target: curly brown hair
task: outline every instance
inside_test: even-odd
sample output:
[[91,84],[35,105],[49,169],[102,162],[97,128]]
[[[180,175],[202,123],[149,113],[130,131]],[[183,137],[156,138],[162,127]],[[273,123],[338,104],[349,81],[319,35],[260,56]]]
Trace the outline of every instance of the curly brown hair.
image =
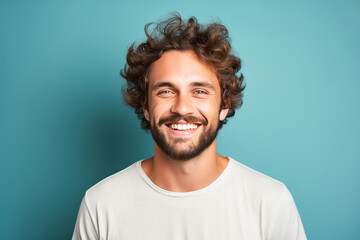
[[[146,24],[144,29],[147,38],[146,42],[140,44],[136,47],[134,42],[129,48],[127,54],[126,63],[120,74],[127,82],[127,86],[123,87],[122,91],[125,102],[134,109],[138,117],[141,121],[141,127],[146,130],[150,129],[150,124],[144,116],[143,108],[143,103],[147,103],[148,82],[147,77],[151,64],[160,58],[164,52],[171,50],[191,50],[195,52],[199,59],[214,69],[220,82],[222,100],[221,103],[221,108],[229,108],[229,111],[225,119],[219,123],[219,128],[227,122],[227,118],[234,116],[236,108],[242,107],[243,99],[243,91],[245,87],[243,84],[243,76],[240,72],[239,77],[235,75],[241,68],[241,59],[232,54],[230,40],[227,29],[224,25],[217,23],[212,23],[206,26],[199,24],[195,17],[189,18],[187,22],[184,22],[179,14],[176,13],[171,17],[163,22]],[[151,31],[149,27],[156,25]]]

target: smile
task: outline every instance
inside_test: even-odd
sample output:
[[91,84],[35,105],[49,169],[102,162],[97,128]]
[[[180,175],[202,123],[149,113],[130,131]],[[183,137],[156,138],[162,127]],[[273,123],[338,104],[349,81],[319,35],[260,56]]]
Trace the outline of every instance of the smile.
[[174,130],[181,130],[183,131],[190,130],[198,128],[198,125],[196,124],[169,124],[168,127]]

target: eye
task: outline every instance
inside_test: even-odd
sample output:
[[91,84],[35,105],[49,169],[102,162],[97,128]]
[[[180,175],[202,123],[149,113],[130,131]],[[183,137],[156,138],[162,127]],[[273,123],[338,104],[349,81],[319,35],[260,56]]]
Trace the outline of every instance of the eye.
[[169,90],[161,90],[163,91],[159,91],[158,94],[159,95],[165,95],[173,93]]
[[197,90],[193,93],[198,94],[207,94],[207,92],[203,90]]

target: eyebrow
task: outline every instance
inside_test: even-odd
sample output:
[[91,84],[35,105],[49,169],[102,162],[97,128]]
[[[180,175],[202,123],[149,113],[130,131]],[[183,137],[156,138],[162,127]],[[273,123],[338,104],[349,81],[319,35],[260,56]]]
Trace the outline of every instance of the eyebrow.
[[158,88],[165,87],[169,87],[174,88],[174,85],[172,83],[168,82],[159,82],[161,83],[154,84],[152,88],[152,90],[156,90]]
[[208,88],[214,90],[215,90],[214,86],[212,84],[205,82],[193,82],[192,84],[191,82],[191,87],[201,87]]
[[[190,85],[190,87],[202,87],[207,88],[213,90],[215,90],[215,88],[212,84],[205,82],[192,82]],[[175,87],[172,83],[168,82],[161,82],[154,85],[153,84],[152,90],[156,90],[157,88],[166,87],[175,88]]]

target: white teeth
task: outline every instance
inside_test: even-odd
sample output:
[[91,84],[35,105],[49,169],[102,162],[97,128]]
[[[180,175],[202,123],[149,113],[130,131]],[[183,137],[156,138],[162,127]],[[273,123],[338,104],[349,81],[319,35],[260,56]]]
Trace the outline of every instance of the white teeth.
[[170,128],[176,130],[184,130],[195,129],[199,126],[195,124],[170,124]]

